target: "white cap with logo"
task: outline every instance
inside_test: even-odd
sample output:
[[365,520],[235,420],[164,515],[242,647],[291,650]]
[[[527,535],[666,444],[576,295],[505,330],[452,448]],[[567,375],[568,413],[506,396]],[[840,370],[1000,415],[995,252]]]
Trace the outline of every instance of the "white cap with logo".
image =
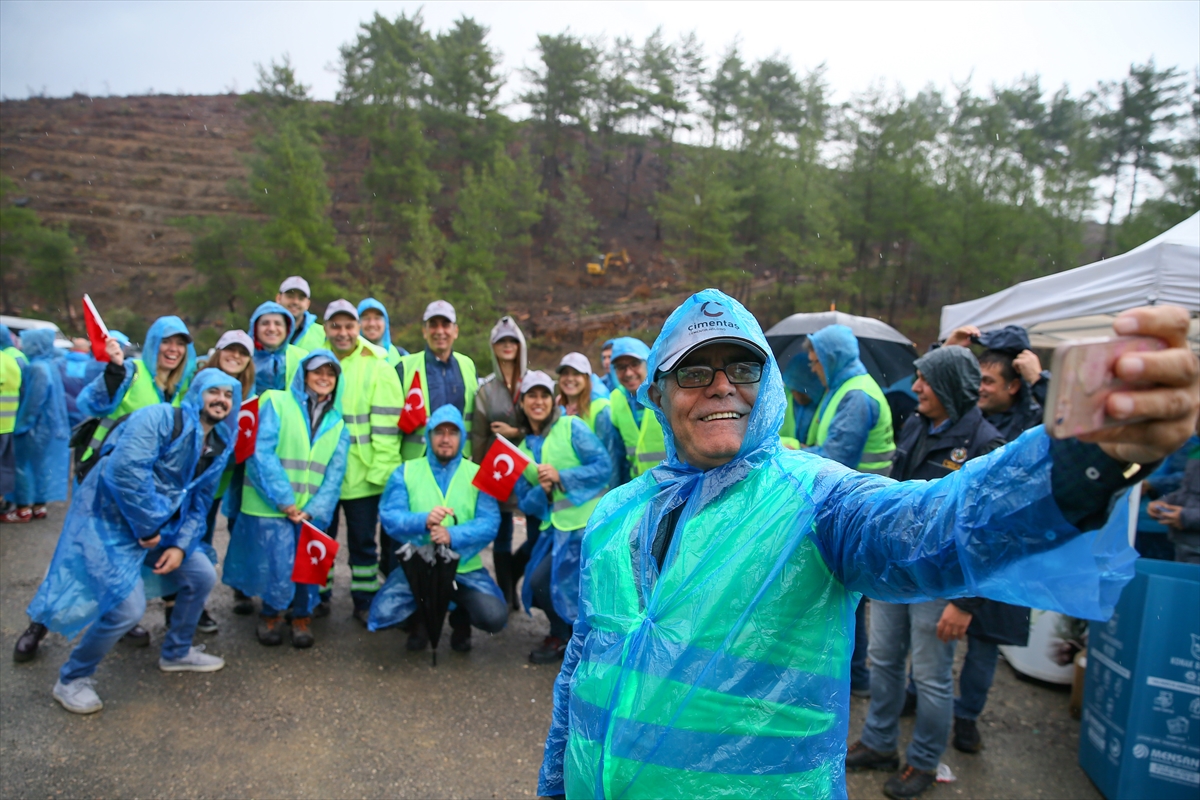
[[248,355],[253,355],[255,351],[255,347],[253,341],[247,332],[238,329],[225,332],[218,340],[213,351],[221,350],[235,344],[240,345],[246,350]]
[[305,279],[299,276],[290,276],[283,281],[279,288],[279,293],[283,294],[291,290],[298,290],[304,293],[307,297],[311,297],[311,292],[309,284]]
[[736,315],[719,302],[714,300],[694,302],[699,299],[694,297],[692,307],[681,317],[664,344],[662,357],[657,366],[658,372],[670,372],[684,358],[699,347],[720,343],[729,343],[744,347],[761,356],[764,364],[768,359],[768,355],[738,321]]
[[327,307],[324,313],[324,320],[328,321],[336,314],[347,314],[357,321],[359,318],[359,314],[356,307],[351,303],[344,299],[339,299],[330,303]]
[[448,302],[443,300],[436,300],[428,304],[424,312],[423,321],[429,321],[431,318],[439,316],[444,317],[452,323],[456,324],[456,315],[454,307]]
[[572,352],[563,356],[555,372],[560,374],[564,368],[569,367],[584,375],[588,375],[592,374],[590,361],[585,354],[577,352]]

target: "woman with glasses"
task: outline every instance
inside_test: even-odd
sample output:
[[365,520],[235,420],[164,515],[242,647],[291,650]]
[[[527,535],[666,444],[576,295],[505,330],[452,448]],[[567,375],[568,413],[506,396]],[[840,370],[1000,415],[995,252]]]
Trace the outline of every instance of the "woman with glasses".
[[527,609],[540,607],[550,620],[550,631],[540,647],[529,654],[532,664],[553,663],[563,657],[578,610],[580,553],[584,531],[589,518],[610,480],[612,462],[603,444],[579,417],[564,415],[554,401],[554,381],[542,371],[530,371],[521,382],[521,406],[531,429],[519,447],[531,461],[514,489],[522,511],[541,520],[541,533],[527,566],[521,595]]

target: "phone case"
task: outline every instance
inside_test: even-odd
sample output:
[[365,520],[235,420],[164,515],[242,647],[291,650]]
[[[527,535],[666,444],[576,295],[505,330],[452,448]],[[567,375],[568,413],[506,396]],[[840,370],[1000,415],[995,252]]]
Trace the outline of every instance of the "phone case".
[[1106,414],[1106,400],[1112,392],[1137,386],[1116,378],[1113,372],[1114,363],[1124,354],[1165,349],[1165,344],[1157,338],[1135,336],[1129,337],[1095,338],[1075,340],[1062,343],[1055,350],[1052,362],[1052,374],[1044,416],[1045,429],[1054,438],[1068,438],[1110,427],[1141,421],[1136,419],[1113,420]]

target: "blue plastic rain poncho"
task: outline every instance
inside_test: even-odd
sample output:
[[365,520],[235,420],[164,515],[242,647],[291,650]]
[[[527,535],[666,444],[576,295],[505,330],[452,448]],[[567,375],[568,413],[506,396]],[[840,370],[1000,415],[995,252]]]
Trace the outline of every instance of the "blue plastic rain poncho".
[[[196,367],[196,357],[190,334],[186,326],[178,316],[171,315],[157,318],[147,332],[141,358],[124,360],[125,377],[115,393],[109,396],[104,374],[99,375],[80,392],[76,400],[78,410],[86,417],[105,417],[112,413],[120,406],[136,376],[138,368],[147,374],[160,402],[170,402],[181,394],[186,395]],[[163,339],[173,335],[185,335],[189,340],[186,351],[184,371],[172,397],[167,397],[154,381],[157,371],[159,349]]]
[[[425,438],[425,455],[434,477],[443,494],[448,491],[452,478],[463,463],[462,451],[467,435],[462,415],[454,406],[447,404],[436,409],[427,422]],[[397,548],[399,543],[425,544],[430,540],[426,524],[429,510],[410,511],[408,490],[403,476],[408,464],[402,464],[389,478],[379,505],[380,520],[385,535],[383,546]],[[499,504],[487,493],[478,492],[474,519],[447,527],[451,540],[451,549],[460,556],[460,566],[477,555],[497,536],[500,520]],[[374,597],[369,614],[368,630],[375,631],[401,624],[418,609],[403,569],[397,568],[392,570],[384,584]],[[452,423],[460,429],[460,452],[445,465],[434,455],[431,439],[432,432],[443,423]],[[504,595],[485,568],[457,573],[455,580],[459,587],[489,594],[504,602]]]
[[[268,390],[282,390],[288,386],[287,375],[287,356],[289,348],[295,347],[289,343],[293,330],[295,321],[290,312],[281,305],[273,301],[266,301],[258,306],[251,315],[247,331],[256,344],[253,354],[255,366],[255,389],[258,394]],[[278,314],[284,319],[287,327],[287,332],[282,345],[270,351],[257,339],[256,326],[259,318],[267,314]]]
[[[531,484],[523,474],[514,488],[522,512],[542,520],[541,534],[534,546],[525,570],[522,588],[522,600],[528,614],[533,606],[532,575],[544,558],[551,557],[550,593],[555,612],[568,623],[573,623],[578,615],[580,551],[585,528],[564,531],[551,524],[551,502],[539,484]],[[570,424],[571,444],[580,463],[577,467],[565,469],[558,464],[561,486],[567,500],[574,506],[582,506],[607,490],[612,474],[611,459],[607,448],[582,420],[576,417],[561,417],[557,409],[545,432],[555,425]],[[522,442],[532,453],[536,462],[541,464],[545,435],[529,433]]]
[[33,329],[25,332],[22,338],[23,351],[29,361],[23,372],[21,398],[15,423],[13,444],[16,464],[15,501],[21,507],[67,500],[70,456],[69,443],[71,430],[60,370],[56,362],[58,355],[54,346],[55,331],[48,329]]
[[[863,391],[850,390],[841,400],[837,407],[827,440],[823,446],[811,448],[810,452],[832,459],[853,468],[860,462],[870,432],[877,422],[881,412],[880,405]],[[818,417],[823,414],[830,401],[844,383],[855,376],[867,374],[867,370],[860,360],[858,340],[850,329],[842,325],[831,325],[810,335],[809,340],[824,370],[828,388],[816,412]]]
[[[142,564],[153,564],[165,548],[176,547],[190,555],[205,534],[205,520],[216,485],[234,448],[240,392],[239,382],[217,369],[206,369],[197,374],[181,405],[183,428],[173,440],[176,409],[164,403],[137,410],[107,437],[100,451],[103,458],[75,490],[52,562],[28,610],[30,618],[70,638],[126,599],[140,578],[145,578],[147,597],[171,592],[177,588],[168,576],[153,576]],[[214,387],[230,387],[233,393],[232,413],[212,430],[224,447],[201,474],[195,475],[205,436],[199,420],[203,392]],[[151,550],[142,549],[137,540],[161,535],[160,545]]]
[[16,358],[23,366],[27,362],[27,358],[16,345],[12,336],[11,330],[5,325],[0,322],[0,350],[10,350],[10,355]]
[[[1099,620],[1110,615],[1121,588],[1131,577],[1133,554],[1122,531],[1080,532],[1064,519],[1051,490],[1052,443],[1041,428],[937,482],[904,482],[857,472],[807,452],[784,450],[777,436],[785,406],[782,381],[775,360],[769,356],[741,448],[731,462],[704,472],[680,462],[671,426],[656,406],[664,430],[667,461],[605,496],[589,521],[582,557],[581,610],[555,687],[554,706],[538,794],[577,797],[706,797],[845,796],[844,765],[849,713],[849,671],[855,611],[861,593],[894,603],[975,595]],[[698,321],[698,310],[715,305],[753,341],[770,353],[758,322],[734,300],[711,288],[692,297],[669,317],[648,361],[652,377],[668,341]],[[680,509],[661,572],[652,545],[674,510]],[[647,383],[638,395],[649,404]]]
[[[598,376],[605,386],[610,392],[615,390],[617,385],[614,374],[611,369],[602,376]],[[615,340],[611,339],[601,343],[601,352],[606,348],[611,348]],[[611,353],[610,355],[610,367],[611,365]]]
[[[631,356],[644,362],[649,356],[650,348],[641,340],[631,337],[620,337],[606,342],[612,346],[609,375],[608,376],[612,384],[612,395],[621,394],[628,403],[636,426],[640,428],[643,418],[644,408],[637,398],[621,385],[616,368],[616,360],[623,356]],[[630,475],[629,458],[624,458],[614,467],[615,485],[620,485],[628,482]]]
[[810,398],[810,402],[802,405],[792,400],[795,437],[803,443],[825,393],[825,388],[809,363],[806,352],[802,352],[790,360],[783,372],[782,377],[785,389],[802,393]]
[[400,362],[400,358],[409,354],[407,350],[398,347],[391,342],[390,315],[382,303],[373,298],[366,298],[358,304],[357,308],[360,318],[365,309],[373,309],[378,311],[382,314],[384,322],[384,332],[380,341],[372,343],[387,349],[387,362],[394,367]]
[[[222,575],[222,582],[248,595],[262,597],[264,606],[275,609],[286,609],[292,602],[295,586],[291,579],[300,527],[285,517],[267,517],[244,512],[236,514]],[[245,477],[267,504],[278,510],[295,504],[296,500],[289,478],[277,453],[281,424],[275,399],[261,404],[254,455],[245,462]],[[320,488],[301,509],[312,517],[312,524],[320,530],[328,529],[336,509],[349,450],[349,432],[343,427],[336,449],[325,470]],[[307,362],[319,357],[327,359],[340,371],[335,355],[326,349],[317,349],[303,357],[289,388],[290,399],[299,406],[309,432],[309,444],[343,420],[341,401],[345,382],[338,380],[332,403],[321,417],[317,431],[313,434],[305,379]]]

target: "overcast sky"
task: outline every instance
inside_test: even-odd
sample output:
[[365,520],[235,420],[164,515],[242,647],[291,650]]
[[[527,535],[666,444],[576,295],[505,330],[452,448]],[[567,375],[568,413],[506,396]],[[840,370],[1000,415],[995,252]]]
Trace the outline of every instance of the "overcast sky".
[[491,28],[490,43],[502,53],[502,67],[511,79],[501,99],[511,99],[518,87],[520,66],[534,64],[536,35],[570,30],[582,35],[628,35],[639,41],[661,25],[670,38],[694,29],[712,59],[737,37],[747,61],[782,53],[800,72],[825,62],[836,101],[881,80],[913,92],[930,83],[945,88],[970,77],[976,90],[1014,81],[1024,74],[1040,74],[1047,90],[1068,84],[1074,94],[1123,75],[1131,64],[1153,57],[1160,66],[1175,65],[1190,73],[1200,64],[1200,2],[850,2],[491,2],[129,2],[0,0],[0,96],[17,99],[44,92],[47,96],[164,93],[211,94],[254,87],[256,65],[289,52],[300,77],[319,99],[332,99],[336,93],[338,49],[375,10],[389,17],[423,8],[427,28],[440,31],[464,14]]

